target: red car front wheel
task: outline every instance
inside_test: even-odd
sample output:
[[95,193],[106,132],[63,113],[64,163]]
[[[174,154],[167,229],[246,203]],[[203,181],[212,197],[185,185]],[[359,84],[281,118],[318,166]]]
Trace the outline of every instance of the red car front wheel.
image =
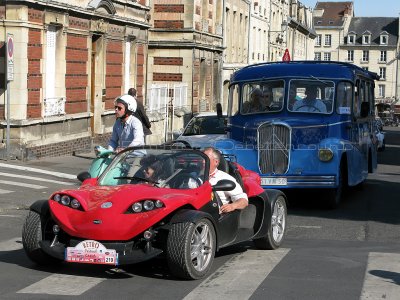
[[211,268],[215,253],[216,243],[215,231],[211,222],[208,219],[204,218],[193,223],[191,222],[187,222],[172,224],[168,237],[167,246],[167,255],[168,265],[172,274],[177,277],[187,279],[199,279],[205,276]]

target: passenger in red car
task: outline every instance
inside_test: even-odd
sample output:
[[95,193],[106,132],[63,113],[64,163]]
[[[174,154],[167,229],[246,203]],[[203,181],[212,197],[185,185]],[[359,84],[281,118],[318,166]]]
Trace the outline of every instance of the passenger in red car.
[[221,155],[219,151],[212,147],[206,147],[203,152],[209,157],[210,161],[210,170],[209,181],[211,185],[215,185],[218,181],[224,179],[228,179],[234,182],[236,186],[233,190],[229,191],[216,191],[223,204],[220,208],[220,213],[227,213],[233,211],[237,209],[245,209],[248,205],[248,199],[247,195],[243,190],[234,177],[221,170],[217,169],[221,159]]

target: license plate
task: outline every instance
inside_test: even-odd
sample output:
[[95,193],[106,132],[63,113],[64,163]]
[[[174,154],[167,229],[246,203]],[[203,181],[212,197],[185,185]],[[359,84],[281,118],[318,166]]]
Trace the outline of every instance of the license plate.
[[118,265],[118,255],[114,249],[107,249],[104,245],[99,242],[92,240],[84,240],[74,247],[67,247],[65,254],[65,261],[70,262],[78,263],[97,264]]
[[261,185],[279,186],[286,186],[287,184],[287,178],[279,177],[274,177],[270,178],[261,178]]

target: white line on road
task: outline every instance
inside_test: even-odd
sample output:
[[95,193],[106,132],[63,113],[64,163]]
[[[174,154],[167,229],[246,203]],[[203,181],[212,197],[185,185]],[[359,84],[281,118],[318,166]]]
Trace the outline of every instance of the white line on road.
[[236,256],[227,262],[184,298],[184,300],[195,299],[224,299],[237,300],[249,299],[256,289],[275,267],[285,256],[291,249],[278,249],[273,251],[248,250],[240,255]]
[[22,183],[10,181],[4,180],[0,180],[0,184],[4,184],[18,186],[30,188],[35,189],[44,189],[48,188],[46,186],[42,186],[33,184]]
[[313,229],[320,229],[323,227],[321,226],[304,225],[291,225],[290,227],[294,228],[298,228]]
[[0,194],[5,194],[15,192],[13,191],[1,189],[0,190]]
[[64,185],[74,185],[74,183],[54,180],[29,176],[15,174],[3,172],[0,172],[0,176],[6,176],[10,177],[26,179],[31,180],[47,182],[59,184]]
[[368,259],[368,263],[366,271],[364,283],[360,300],[375,299],[399,299],[400,291],[400,254],[396,253],[382,253],[370,252]]
[[0,252],[10,251],[19,250],[23,248],[22,246],[21,237],[17,238],[15,238],[8,240],[0,242]]
[[53,274],[17,292],[18,293],[42,294],[59,295],[76,295],[74,296],[80,295],[107,279],[103,278],[98,278],[92,277],[71,275],[61,274]]
[[39,173],[52,175],[58,177],[70,179],[76,179],[76,175],[67,174],[67,173],[56,172],[45,170],[34,168],[22,166],[12,165],[10,164],[0,163],[0,167],[9,168],[13,169],[22,170]]

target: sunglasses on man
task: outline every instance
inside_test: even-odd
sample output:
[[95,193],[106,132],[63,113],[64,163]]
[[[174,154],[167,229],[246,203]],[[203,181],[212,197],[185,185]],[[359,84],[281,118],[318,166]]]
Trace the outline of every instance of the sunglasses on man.
[[121,111],[123,108],[124,107],[116,106],[115,105],[115,110]]

